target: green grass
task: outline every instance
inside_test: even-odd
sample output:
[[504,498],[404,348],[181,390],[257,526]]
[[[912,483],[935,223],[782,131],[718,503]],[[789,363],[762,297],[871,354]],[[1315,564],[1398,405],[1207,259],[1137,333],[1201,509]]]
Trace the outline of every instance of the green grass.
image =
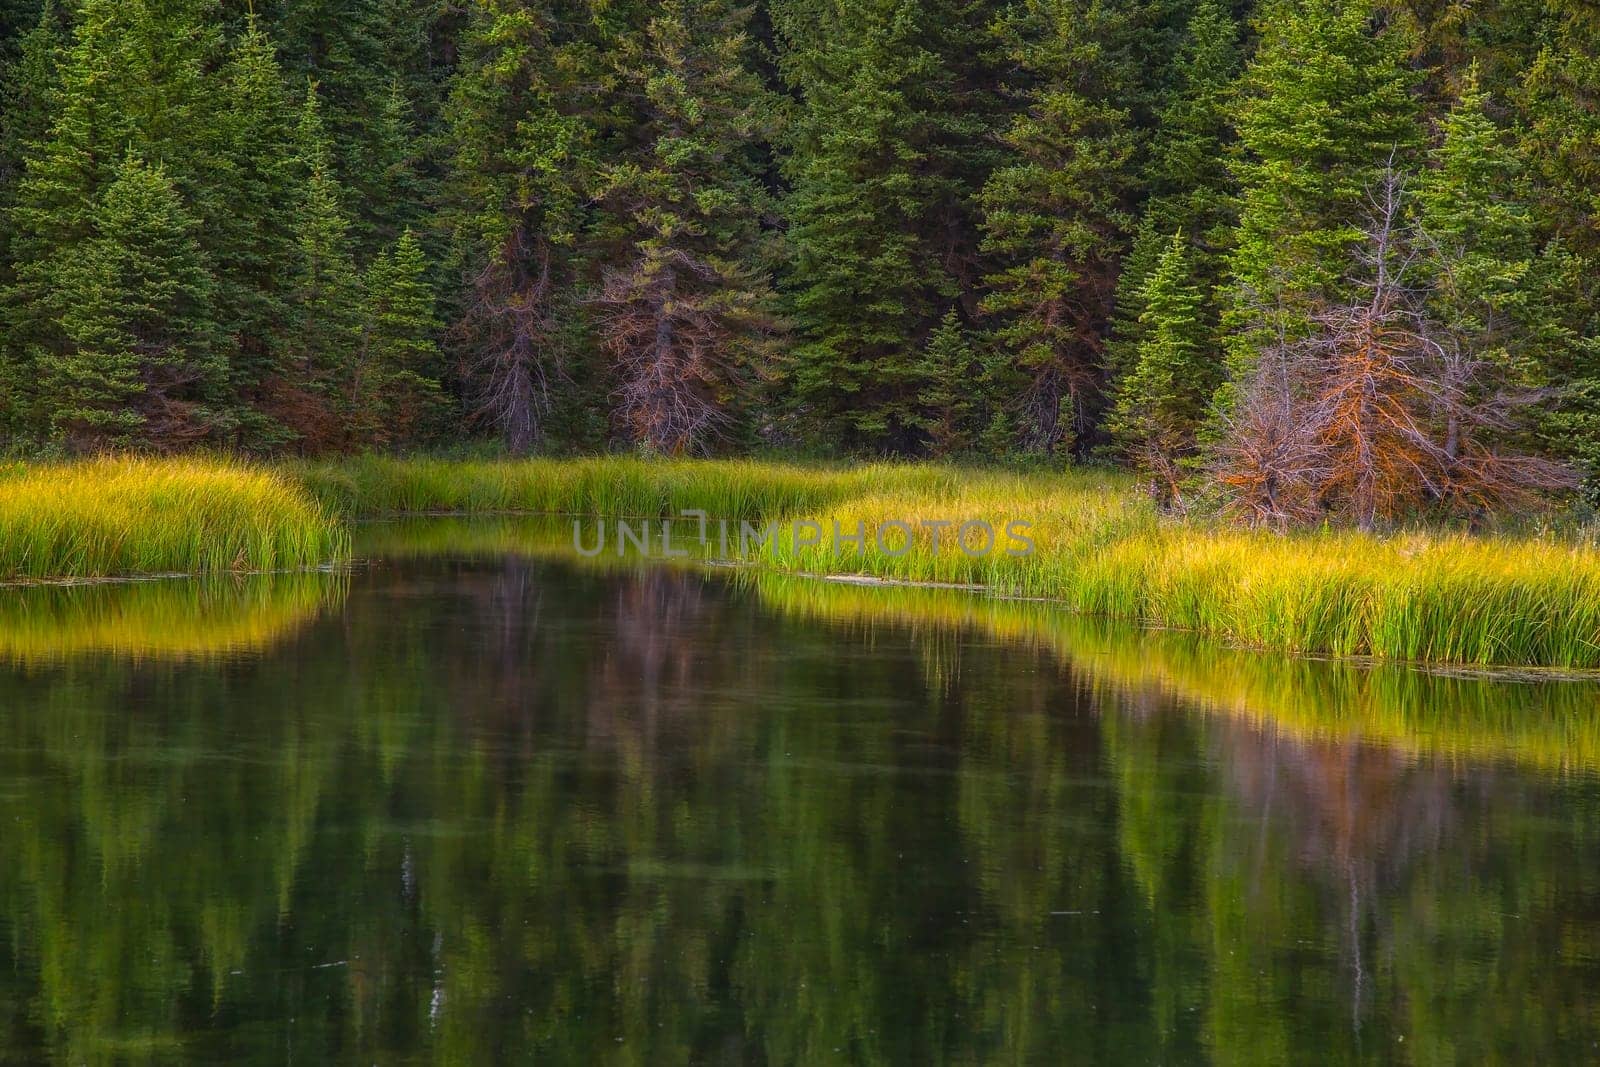
[[72,463],[16,465],[0,473],[0,580],[301,569],[346,557],[349,533],[299,486],[281,472],[219,460],[103,458]]
[[768,572],[746,572],[743,577],[769,608],[784,614],[859,627],[902,627],[925,633],[932,627],[948,632],[970,631],[1045,649],[1112,700],[1142,703],[1152,696],[1176,699],[1203,711],[1309,741],[1360,742],[1436,757],[1510,760],[1552,771],[1600,770],[1600,718],[1595,715],[1593,687],[1555,678],[1432,672],[1393,664],[1258,655],[1185,634],[1145,631],[1060,610],[1058,606],[921,588],[868,588],[835,582],[791,580]]
[[[1091,472],[1021,474],[932,465],[798,466],[751,462],[654,461],[610,458],[569,461],[459,462],[372,459],[297,469],[312,494],[346,515],[367,515],[400,511],[522,511],[582,515],[665,517],[689,508],[736,520],[817,520],[827,531],[820,546],[798,545],[790,527],[755,560],[774,571],[863,575],[904,581],[979,584],[1008,595],[1057,600],[1081,612],[1200,632],[1251,648],[1414,661],[1575,668],[1600,668],[1600,552],[1587,544],[1528,536],[1490,538],[1423,530],[1385,537],[1346,531],[1317,531],[1286,536],[1164,520],[1119,475]],[[964,554],[946,535],[937,553],[923,521],[982,519],[1001,531],[1012,520],[1031,522],[1036,551],[1027,556]],[[919,528],[913,549],[904,555],[832,542],[831,527],[873,529],[891,519]]]
[[[750,461],[656,461],[625,457],[517,462],[368,458],[265,469],[217,461],[106,459],[73,464],[20,466],[0,476],[0,578],[294,569],[345,556],[349,535],[335,519],[422,512],[509,512],[640,518],[671,517],[686,509],[754,523],[816,519],[826,531],[821,546],[799,545],[790,531],[757,552],[754,561],[773,571],[862,575],[908,581],[979,584],[1005,594],[1056,600],[1082,612],[1206,634],[1240,645],[1280,651],[1483,665],[1600,668],[1600,550],[1554,537],[1483,537],[1415,531],[1389,538],[1331,530],[1284,536],[1164,520],[1118,475],[1094,472],[1022,473],[922,464],[797,465]],[[968,556],[947,536],[937,552],[922,521],[982,519],[1001,531],[1013,520],[1032,523],[1033,554]],[[904,554],[832,543],[832,527],[872,529],[891,519],[919,529],[912,550]]]

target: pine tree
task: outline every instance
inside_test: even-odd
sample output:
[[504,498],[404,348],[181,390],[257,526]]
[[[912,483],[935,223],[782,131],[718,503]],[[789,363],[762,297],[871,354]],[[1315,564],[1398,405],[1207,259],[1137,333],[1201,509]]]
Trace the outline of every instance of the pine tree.
[[1243,193],[1236,247],[1230,256],[1231,296],[1225,318],[1233,380],[1249,375],[1255,350],[1281,331],[1303,333],[1311,306],[1322,298],[1337,298],[1353,249],[1359,245],[1371,190],[1392,158],[1401,164],[1421,138],[1412,89],[1417,81],[1407,62],[1413,43],[1403,24],[1387,24],[1374,0],[1273,0],[1260,13],[1262,43],[1245,76],[1243,97],[1236,116],[1242,152],[1235,171]]
[[1195,453],[1197,435],[1221,369],[1212,354],[1212,335],[1204,317],[1205,298],[1193,275],[1188,243],[1182,232],[1173,234],[1139,295],[1141,305],[1140,336],[1131,368],[1120,386],[1110,426],[1120,447],[1151,480],[1155,495],[1164,502],[1182,503],[1181,484],[1185,461]]
[[1587,477],[1585,493],[1591,503],[1600,500],[1600,186],[1600,15],[1580,0],[1552,0],[1539,9],[1541,50],[1527,67],[1514,97],[1521,120],[1519,150],[1529,166],[1531,202],[1543,246],[1532,273],[1535,303],[1544,306],[1544,320],[1554,320],[1569,342],[1544,357],[1548,373],[1561,388],[1562,397],[1545,428],[1557,450],[1578,460]]
[[383,447],[415,444],[436,427],[445,403],[439,382],[440,362],[439,336],[442,328],[435,311],[435,296],[427,281],[427,262],[415,234],[407,229],[392,248],[376,258],[366,272],[362,338],[349,377],[347,402],[349,436],[352,444]]
[[1087,420],[1087,408],[1103,369],[1103,338],[1110,311],[1119,261],[1130,226],[1139,135],[1121,101],[1139,82],[1114,44],[1124,27],[1115,7],[1064,0],[1030,0],[1018,9],[1005,34],[1011,59],[1030,75],[1023,109],[1003,136],[1014,160],[994,172],[982,191],[986,251],[997,267],[988,277],[984,308],[994,319],[997,342],[1010,354],[1021,383],[1026,414],[1022,429],[1029,447],[1049,452],[1071,445]]
[[804,431],[832,447],[907,450],[917,442],[915,401],[917,352],[951,299],[969,294],[977,241],[969,200],[993,162],[985,133],[994,120],[995,92],[976,83],[982,55],[980,8],[972,4],[902,0],[846,5],[790,0],[774,7],[784,80],[799,98],[786,142],[788,245],[787,293],[798,340],[789,360],[788,387],[794,413]]
[[340,417],[347,417],[348,384],[359,339],[361,306],[360,280],[351,251],[350,224],[342,206],[342,190],[334,174],[331,154],[321,122],[317,86],[309,85],[296,136],[299,151],[292,167],[303,192],[293,218],[297,242],[297,256],[289,295],[296,330],[288,350],[291,380],[282,393],[271,401],[275,416],[299,436],[302,447],[315,452],[341,443]]
[[602,345],[612,359],[621,402],[620,422],[631,439],[658,451],[673,453],[703,449],[727,424],[738,397],[768,368],[774,297],[765,276],[761,219],[769,212],[759,157],[749,145],[771,138],[774,107],[752,70],[746,10],[722,0],[668,0],[652,7],[648,22],[609,50],[623,92],[637,100],[631,123],[640,146],[600,173],[596,192],[606,211],[601,237],[614,248],[597,297]]
[[1543,224],[1579,255],[1600,261],[1600,144],[1600,15],[1580,0],[1551,0],[1549,22],[1542,37],[1546,43],[1526,72],[1518,96],[1519,110],[1523,118],[1523,149],[1533,166],[1537,203]]
[[469,290],[460,329],[465,350],[462,369],[472,413],[495,428],[511,452],[524,453],[540,442],[551,405],[552,385],[569,374],[565,367],[584,332],[576,312],[580,236],[592,218],[584,195],[595,169],[591,149],[605,121],[598,59],[585,3],[557,1],[536,5],[510,0],[494,0],[474,6],[464,37],[460,70],[448,107],[455,151],[453,193],[456,236]]
[[[53,99],[59,78],[58,69],[70,31],[62,11],[53,0],[45,0],[35,23],[6,54],[0,54],[0,212],[9,208],[28,150],[48,134],[53,111]],[[5,261],[5,222],[0,219],[0,265]]]
[[[48,133],[28,147],[25,167],[9,215],[8,251],[14,263],[5,295],[7,327],[13,346],[8,374],[15,429],[37,436],[48,432],[46,400],[37,387],[47,369],[37,361],[67,354],[77,346],[64,332],[62,280],[96,237],[95,211],[129,154],[159,168],[177,190],[184,211],[200,220],[203,238],[225,195],[222,164],[210,147],[212,106],[204,79],[219,45],[209,6],[199,0],[155,4],[145,0],[86,0],[77,11],[72,42],[61,56]],[[215,334],[196,328],[194,336]]]
[[[47,0],[33,28],[21,37],[16,47],[0,54],[0,167],[0,294],[10,291],[15,282],[12,251],[13,216],[12,212],[28,152],[47,135],[54,110],[59,64],[68,34],[57,6]],[[4,327],[4,308],[0,308],[0,440],[28,430],[27,405],[35,389],[18,338]]]
[[1500,365],[1508,372],[1530,380],[1539,376],[1539,329],[1536,321],[1547,305],[1532,288],[1537,252],[1536,220],[1528,204],[1528,177],[1518,149],[1490,116],[1488,95],[1479,88],[1476,70],[1469,71],[1457,102],[1441,123],[1442,136],[1416,186],[1422,232],[1428,244],[1431,290],[1430,311],[1476,358]]
[[1144,311],[1140,293],[1176,231],[1189,235],[1194,276],[1208,295],[1207,320],[1215,320],[1208,293],[1221,281],[1223,260],[1236,219],[1236,193],[1228,162],[1233,146],[1231,115],[1239,68],[1238,27],[1230,15],[1213,0],[1204,0],[1194,9],[1175,68],[1173,92],[1160,114],[1144,173],[1148,195],[1130,253],[1124,258],[1118,283],[1112,337],[1107,347],[1113,377],[1129,372],[1141,339],[1140,320]]
[[52,432],[79,450],[119,443],[175,448],[211,439],[226,429],[215,401],[226,393],[226,372],[210,333],[211,281],[196,237],[197,221],[185,210],[176,187],[160,168],[147,166],[131,154],[125,157],[91,215],[94,235],[69,256],[54,262],[53,291],[58,295],[59,322],[65,345],[61,351],[40,355],[45,413]]
[[351,214],[352,249],[360,256],[374,254],[397,237],[401,228],[421,220],[425,205],[421,202],[420,147],[412,143],[413,91],[430,91],[428,33],[442,6],[425,0],[285,0],[279,27],[288,71],[319,83],[333,164],[332,176],[349,198],[344,208]]
[[217,278],[216,310],[219,329],[228,342],[233,390],[239,401],[239,444],[264,450],[281,443],[288,431],[262,410],[273,390],[280,390],[296,328],[288,293],[298,265],[296,218],[304,188],[294,167],[298,149],[294,109],[285,88],[273,44],[252,16],[237,41],[221,74],[222,88],[231,104],[218,128],[218,152],[227,160],[229,211],[215,222],[211,253]]
[[981,396],[975,386],[979,383],[980,372],[973,348],[956,310],[952,308],[928,340],[919,364],[918,425],[927,435],[929,453],[938,458],[969,451],[974,445],[973,420],[981,410]]

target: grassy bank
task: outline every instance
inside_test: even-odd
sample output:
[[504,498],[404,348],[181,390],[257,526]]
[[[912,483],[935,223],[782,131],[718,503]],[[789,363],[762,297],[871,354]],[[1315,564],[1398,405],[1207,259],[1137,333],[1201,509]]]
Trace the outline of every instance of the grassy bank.
[[[770,570],[983,585],[1003,594],[1056,600],[1083,612],[1202,633],[1257,649],[1467,664],[1600,668],[1600,550],[1556,539],[1482,538],[1439,532],[1382,537],[1329,531],[1284,536],[1163,520],[1122,477],[1092,472],[1027,474],[910,464],[796,465],[741,461],[655,461],[616,457],[579,460],[471,461],[365,459],[264,469],[210,461],[102,460],[70,465],[19,467],[0,478],[0,576],[13,578],[297,568],[345,555],[348,535],[330,516],[355,518],[402,512],[516,512],[657,519],[693,509],[727,519],[780,524],[776,537],[747,555]],[[975,555],[957,546],[952,525],[936,548],[928,522],[960,523],[986,521],[998,534],[994,549]],[[1030,523],[1031,554],[1008,555],[1004,532],[1010,522]],[[897,531],[873,536],[890,521],[908,524],[916,532],[906,550]],[[799,518],[818,522],[819,544],[795,535]],[[834,529],[866,532],[865,545],[833,538]],[[678,526],[679,548],[694,524]]]
[[71,463],[17,465],[0,473],[0,580],[176,573],[204,573],[298,569],[342,558],[348,554],[348,533],[292,479],[279,472],[224,461],[110,458]]
[[[322,502],[350,516],[402,511],[525,511],[586,515],[661,517],[696,508],[715,516],[784,523],[771,543],[751,550],[755,560],[778,571],[863,575],[901,580],[980,584],[1007,595],[1052,599],[1085,613],[1204,633],[1240,645],[1271,650],[1480,665],[1533,665],[1567,668],[1600,668],[1600,550],[1561,540],[1418,532],[1386,537],[1331,530],[1282,536],[1164,520],[1119,476],[1098,473],[1020,474],[925,465],[872,464],[849,467],[806,467],[748,462],[656,462],[618,458],[520,463],[368,460],[300,468],[296,473]],[[947,529],[936,552],[927,522],[987,521],[1000,535],[1000,547],[979,556],[962,550]],[[1024,556],[1006,554],[1003,530],[1012,521],[1028,522],[1035,551]],[[892,531],[881,546],[872,533],[893,520],[916,530],[909,552]],[[813,518],[824,529],[820,544],[808,545],[789,522]],[[835,523],[845,534],[868,531],[864,547],[832,537]]]
[[[1600,770],[1600,719],[1595,718],[1593,687],[1554,679],[1433,672],[1391,664],[1258,655],[1187,634],[1151,632],[1067,612],[1049,604],[982,597],[926,588],[867,588],[834,582],[789,580],[768,572],[742,575],[767,606],[784,614],[859,627],[869,632],[891,627],[921,636],[965,630],[1043,648],[1108,697],[1105,708],[1124,700],[1141,710],[1149,696],[1173,698],[1203,711],[1310,742],[1365,743],[1430,757],[1512,761],[1555,772]],[[927,645],[945,655],[956,646],[929,639]]]

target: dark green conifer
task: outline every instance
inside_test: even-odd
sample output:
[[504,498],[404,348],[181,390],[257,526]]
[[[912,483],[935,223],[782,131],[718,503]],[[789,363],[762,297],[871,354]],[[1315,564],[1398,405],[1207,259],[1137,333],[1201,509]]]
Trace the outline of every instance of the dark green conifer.
[[1060,0],[1030,0],[1016,9],[1004,32],[1009,56],[1030,78],[1021,109],[1003,136],[1013,160],[995,171],[982,191],[986,252],[996,266],[986,280],[985,311],[991,314],[997,342],[1011,358],[1022,387],[1022,432],[1029,447],[1048,452],[1072,445],[1087,421],[1088,409],[1103,369],[1103,336],[1111,310],[1119,260],[1131,228],[1139,134],[1123,101],[1139,82],[1123,51],[1112,46],[1124,28],[1114,7]]
[[196,237],[197,220],[185,210],[176,187],[160,168],[148,166],[128,154],[91,212],[92,237],[53,264],[52,292],[57,295],[62,349],[38,356],[43,376],[43,412],[53,435],[79,450],[115,444],[135,444],[164,448],[188,446],[215,439],[228,428],[216,401],[226,396],[226,367],[217,352],[210,315],[212,282]]
[[436,315],[434,294],[427,280],[427,262],[415,235],[407,229],[392,249],[380,254],[366,271],[362,338],[348,378],[348,409],[351,442],[362,446],[391,447],[415,444],[437,429],[446,404],[439,384],[441,324]]
[[1195,453],[1197,435],[1221,369],[1212,351],[1212,333],[1204,317],[1205,297],[1193,274],[1188,242],[1182,233],[1174,233],[1139,294],[1141,306],[1140,335],[1131,367],[1121,382],[1110,425],[1120,447],[1150,480],[1155,495],[1163,502],[1181,503],[1185,461]]

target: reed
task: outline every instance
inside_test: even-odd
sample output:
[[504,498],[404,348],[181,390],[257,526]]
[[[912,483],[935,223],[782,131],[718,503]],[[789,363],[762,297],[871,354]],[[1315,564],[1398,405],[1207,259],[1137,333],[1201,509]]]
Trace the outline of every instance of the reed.
[[[746,461],[650,461],[631,457],[565,461],[485,462],[373,459],[298,467],[295,473],[322,502],[346,515],[428,511],[517,511],[613,517],[669,517],[689,508],[727,519],[780,523],[779,534],[750,561],[778,571],[979,585],[1007,595],[1055,600],[1083,613],[1202,633],[1240,645],[1277,651],[1492,666],[1600,667],[1600,551],[1587,544],[1545,536],[1477,537],[1442,531],[1411,531],[1389,537],[1328,529],[1285,536],[1164,519],[1119,475],[1089,471],[1028,474],[933,465],[804,466]],[[1003,543],[985,555],[968,554],[946,529],[936,551],[928,522],[987,521]],[[1010,522],[1030,522],[1031,554],[1008,555],[1003,531]],[[902,553],[897,532],[880,544],[872,533],[892,520],[913,526],[912,545]],[[820,544],[806,545],[792,524],[796,519],[814,519],[824,532]],[[867,531],[864,545],[833,538],[835,525],[842,534]]]
[[871,588],[826,581],[799,581],[769,572],[749,571],[740,577],[767,606],[785,614],[874,633],[884,628],[900,628],[927,637],[932,629],[951,634],[972,633],[1043,649],[1109,698],[1101,706],[1146,710],[1149,696],[1179,701],[1187,707],[1301,740],[1369,744],[1434,758],[1512,761],[1550,771],[1594,773],[1600,769],[1600,721],[1593,713],[1593,686],[1570,679],[1531,675],[1438,673],[1395,664],[1258,655],[1185,634],[1150,631],[1061,610],[1060,606],[921,588]]
[[16,465],[0,473],[0,580],[300,569],[344,558],[348,553],[348,532],[284,473],[222,460],[109,457],[76,462]]

